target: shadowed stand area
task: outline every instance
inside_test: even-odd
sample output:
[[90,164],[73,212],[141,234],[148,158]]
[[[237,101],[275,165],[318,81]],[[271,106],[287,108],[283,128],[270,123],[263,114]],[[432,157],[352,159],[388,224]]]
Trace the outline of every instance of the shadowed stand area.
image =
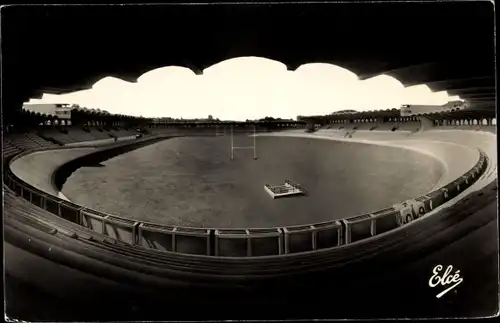
[[[194,282],[185,288],[167,287],[159,285],[138,287],[129,281],[117,277],[120,284],[112,288],[98,287],[89,294],[77,293],[62,300],[55,297],[43,296],[44,305],[27,313],[20,307],[12,307],[8,304],[19,304],[25,293],[13,292],[14,287],[25,286],[10,277],[6,287],[10,297],[6,307],[12,318],[19,316],[26,320],[46,319],[63,320],[130,320],[134,319],[149,320],[157,319],[180,320],[198,319],[305,318],[340,318],[358,313],[359,317],[386,317],[413,316],[417,317],[487,315],[495,311],[498,305],[495,300],[498,289],[492,282],[496,281],[496,227],[496,185],[492,184],[483,190],[483,194],[474,193],[463,201],[443,212],[442,216],[426,218],[421,228],[410,237],[405,233],[389,237],[392,247],[377,252],[377,243],[354,255],[348,263],[345,257],[341,263],[309,273],[290,274],[270,280],[217,283],[208,288],[198,286],[210,281],[201,275],[198,283]],[[439,264],[453,264],[460,269],[465,282],[458,289],[439,300],[434,297],[438,292],[428,287],[428,283],[433,267]],[[16,241],[15,235],[8,235],[8,243],[25,245],[26,241]],[[466,259],[455,257],[457,253],[470,255]],[[31,287],[21,288],[27,293],[32,291]],[[47,279],[48,273],[38,279]],[[440,245],[447,245],[442,249],[436,249]],[[478,205],[485,205],[478,211]]]

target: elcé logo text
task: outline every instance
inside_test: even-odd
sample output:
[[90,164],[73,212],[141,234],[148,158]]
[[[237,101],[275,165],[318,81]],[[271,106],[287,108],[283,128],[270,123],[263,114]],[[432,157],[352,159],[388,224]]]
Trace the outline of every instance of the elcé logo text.
[[439,286],[445,287],[450,285],[452,285],[435,296],[436,298],[440,298],[463,282],[463,278],[460,275],[460,270],[456,270],[453,274],[451,274],[453,270],[453,266],[449,265],[444,272],[442,265],[438,265],[434,267],[432,276],[429,280],[429,286],[432,288]]

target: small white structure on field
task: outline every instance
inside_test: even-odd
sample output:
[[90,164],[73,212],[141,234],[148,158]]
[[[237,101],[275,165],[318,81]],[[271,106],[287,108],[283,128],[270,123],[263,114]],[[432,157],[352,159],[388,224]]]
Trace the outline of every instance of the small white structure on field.
[[306,192],[300,185],[291,183],[290,181],[286,180],[284,184],[280,185],[272,186],[268,184],[265,184],[264,187],[265,191],[274,199],[281,197],[299,195],[304,195],[307,193]]

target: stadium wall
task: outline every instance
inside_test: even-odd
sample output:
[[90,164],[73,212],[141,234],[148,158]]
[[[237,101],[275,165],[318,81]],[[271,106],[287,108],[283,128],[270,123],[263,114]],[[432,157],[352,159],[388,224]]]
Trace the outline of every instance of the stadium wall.
[[95,146],[111,144],[115,142],[114,139],[110,138],[108,139],[104,139],[91,141],[68,143],[63,146],[70,147],[77,147],[93,145]]
[[[115,241],[167,253],[225,258],[238,258],[280,256],[290,256],[335,248],[373,239],[405,227],[410,223],[427,216],[443,205],[465,192],[484,174],[489,164],[487,155],[479,150],[451,143],[424,143],[416,150],[433,155],[445,164],[449,162],[445,157],[450,151],[460,154],[465,162],[459,164],[456,171],[447,171],[442,186],[426,195],[385,209],[343,220],[299,226],[277,228],[231,229],[173,227],[160,226],[156,224],[129,220],[80,206],[47,193],[43,188],[51,188],[56,190],[68,175],[77,168],[90,162],[95,163],[164,138],[153,138],[149,138],[136,143],[127,143],[99,149],[79,148],[65,149],[69,152],[78,151],[67,160],[56,158],[56,162],[49,165],[39,173],[56,174],[56,180],[51,180],[49,185],[46,176],[33,182],[31,176],[27,176],[34,161],[25,163],[23,160],[44,155],[40,152],[21,154],[11,162],[11,172],[7,177],[7,184],[23,198],[63,219],[81,226]],[[45,156],[50,156],[59,149],[53,152],[46,152]],[[449,170],[456,165],[448,164]],[[396,145],[404,149],[401,142]]]

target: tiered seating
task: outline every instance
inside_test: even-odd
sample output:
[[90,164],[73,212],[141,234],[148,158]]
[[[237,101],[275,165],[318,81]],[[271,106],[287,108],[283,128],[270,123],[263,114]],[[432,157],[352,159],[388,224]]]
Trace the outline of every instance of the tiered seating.
[[43,131],[43,136],[46,138],[50,138],[64,145],[65,144],[77,142],[70,136],[69,135],[69,131],[67,135],[56,129],[50,129],[48,130]]
[[460,130],[479,131],[485,131],[493,133],[496,133],[496,126],[478,125],[448,125],[444,126],[439,126],[434,129],[447,130]]
[[398,123],[394,122],[387,122],[383,123],[379,123],[377,126],[376,131],[392,131],[393,129],[397,129],[399,128]]
[[41,138],[35,134],[31,133],[27,133],[25,134],[9,134],[4,137],[3,146],[3,158],[8,158],[13,156],[26,150],[35,149],[42,147],[56,147],[58,146]]
[[98,140],[109,139],[111,138],[110,134],[115,136],[119,138],[124,137],[130,137],[135,136],[136,131],[132,130],[115,130],[107,131],[102,129],[102,131],[94,127],[90,128],[90,132],[85,131],[79,128],[73,128],[69,127],[71,128],[67,128],[67,134],[63,133],[57,129],[53,129],[47,130],[43,133],[46,138],[51,138],[64,145],[77,143],[84,142],[90,142]]
[[479,128],[475,131],[482,131],[489,132],[495,134],[497,133],[497,127],[495,126],[483,126]]
[[119,129],[121,130],[112,130],[108,132],[117,137],[126,137],[135,136],[136,132],[137,131],[131,130]]
[[35,142],[41,147],[57,147],[57,145],[44,139],[37,135],[33,133],[27,133],[25,134],[26,138],[27,138]]
[[[175,134],[176,132],[177,131],[173,128],[165,127],[150,127],[149,130],[150,134],[155,135],[162,135]],[[221,129],[220,131],[222,131]]]
[[98,128],[92,127],[90,129],[90,135],[93,139],[91,140],[98,140],[109,139],[110,137],[109,133],[106,131],[102,129],[100,131]]
[[415,121],[411,122],[404,122],[400,123],[398,129],[396,130],[402,131],[406,131],[415,132],[419,130],[421,125],[420,122],[421,121]]
[[91,141],[95,140],[93,136],[89,133],[83,130],[84,129],[74,128],[69,128],[68,131],[68,136],[72,138],[74,141],[75,142],[80,142]]
[[9,158],[23,151],[21,149],[17,147],[9,141],[4,138],[3,145],[2,154],[4,159],[7,158]]
[[9,134],[6,139],[7,141],[11,141],[9,142],[14,145],[18,148],[22,150],[35,149],[41,147],[38,143],[27,137],[24,133],[19,134],[15,133],[17,134]]
[[353,126],[352,127],[353,130],[369,130],[367,131],[373,130],[378,128],[378,124],[376,123],[357,123],[355,124],[349,124],[349,127]]
[[369,140],[378,141],[386,141],[404,139],[410,136],[411,134],[410,132],[402,131],[376,131],[363,130],[359,131],[351,132],[352,138],[357,139]]
[[352,132],[353,131],[404,131],[415,132],[420,129],[420,121],[414,122],[404,122],[398,123],[394,122],[376,123],[358,123],[336,124],[330,124],[327,126],[322,128],[321,130],[336,130]]

